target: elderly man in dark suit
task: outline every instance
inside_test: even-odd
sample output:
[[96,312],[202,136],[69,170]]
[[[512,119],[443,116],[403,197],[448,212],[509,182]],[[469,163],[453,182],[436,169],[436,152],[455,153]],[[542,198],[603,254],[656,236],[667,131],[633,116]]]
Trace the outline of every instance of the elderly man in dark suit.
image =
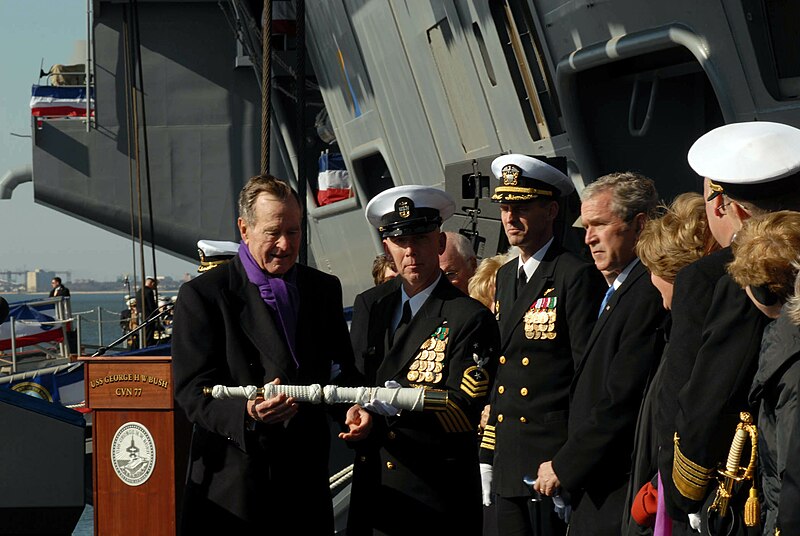
[[547,496],[563,491],[571,497],[573,513],[569,529],[570,535],[620,535],[627,481],[630,470],[636,420],[648,376],[655,367],[663,349],[663,337],[659,331],[666,314],[660,294],[652,284],[648,272],[635,255],[635,245],[645,223],[657,204],[657,194],[652,180],[628,171],[605,176],[584,188],[581,217],[586,233],[585,242],[589,247],[597,268],[605,277],[608,287],[597,321],[592,331],[572,382],[567,440],[552,459],[539,466],[536,489]]
[[[268,382],[303,385],[329,383],[335,363],[342,372],[336,383],[341,385],[355,369],[343,310],[341,285],[336,277],[296,263],[301,237],[301,207],[297,195],[285,182],[270,176],[253,177],[240,192],[238,226],[242,238],[236,258],[181,286],[174,313],[173,363],[176,400],[194,426],[180,532],[186,534],[232,533],[301,534],[334,534],[334,521],[329,485],[330,430],[324,406],[300,404],[282,394],[271,398],[219,400],[204,398],[202,388],[215,385],[262,385]],[[290,515],[300,507],[305,515]]]
[[436,412],[398,412],[393,408],[376,404],[370,409],[381,414],[372,419],[371,429],[365,429],[359,406],[351,407],[351,421],[361,427],[357,433],[342,434],[356,449],[348,523],[348,535],[381,534],[442,534],[481,535],[481,495],[476,431],[482,409],[486,403],[491,376],[496,365],[499,334],[495,320],[488,309],[453,286],[439,267],[439,255],[444,251],[446,238],[439,228],[443,220],[454,214],[454,200],[444,192],[434,188],[410,185],[388,189],[371,200],[367,207],[367,218],[381,232],[385,253],[392,258],[399,273],[395,279],[361,293],[355,300],[351,330],[356,362],[370,385],[413,387],[448,395]]
[[592,264],[563,249],[554,237],[554,223],[559,210],[558,199],[575,191],[572,182],[563,172],[543,160],[525,155],[510,154],[499,157],[492,162],[492,172],[500,181],[491,200],[500,204],[501,218],[509,243],[520,248],[520,257],[501,267],[497,274],[495,308],[501,331],[501,359],[491,398],[491,413],[481,441],[481,468],[484,484],[484,505],[490,504],[489,474],[495,497],[498,534],[564,534],[567,528],[565,512],[556,513],[551,497],[537,503],[531,501],[531,489],[522,482],[526,476],[535,478],[540,464],[553,457],[566,440],[570,384],[594,323],[606,287],[603,277]]

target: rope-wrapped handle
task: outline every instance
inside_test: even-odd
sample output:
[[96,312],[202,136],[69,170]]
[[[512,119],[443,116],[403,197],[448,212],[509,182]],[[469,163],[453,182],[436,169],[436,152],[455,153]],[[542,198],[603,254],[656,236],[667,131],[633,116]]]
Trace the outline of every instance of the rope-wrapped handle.
[[253,400],[259,397],[268,398],[283,394],[302,402],[333,404],[357,404],[364,405],[374,400],[379,400],[400,409],[411,411],[445,411],[448,399],[447,391],[409,387],[394,388],[376,387],[342,387],[331,385],[323,387],[318,384],[304,386],[296,385],[266,384],[262,387],[252,386],[231,387],[220,385],[203,388],[203,395],[218,399],[243,398]]

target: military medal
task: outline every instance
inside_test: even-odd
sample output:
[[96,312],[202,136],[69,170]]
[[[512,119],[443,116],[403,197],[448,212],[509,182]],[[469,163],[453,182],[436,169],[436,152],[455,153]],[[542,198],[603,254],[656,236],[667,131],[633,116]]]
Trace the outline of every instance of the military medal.
[[446,321],[439,327],[421,345],[413,361],[411,362],[406,376],[409,382],[413,382],[420,383],[424,382],[431,383],[439,383],[442,379],[443,362],[448,341],[449,329]]
[[[527,339],[539,340],[540,339],[554,339],[556,335],[555,330],[557,297],[543,297],[536,300],[525,314],[523,318],[524,322],[524,333]],[[548,289],[547,294],[554,289]]]

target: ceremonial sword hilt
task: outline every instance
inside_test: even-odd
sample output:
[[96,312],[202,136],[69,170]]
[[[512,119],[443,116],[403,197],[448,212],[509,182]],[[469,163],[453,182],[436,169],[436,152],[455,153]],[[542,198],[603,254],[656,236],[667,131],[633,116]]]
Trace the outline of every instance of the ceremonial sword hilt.
[[[724,469],[719,469],[718,486],[714,500],[708,509],[709,519],[715,517],[724,518],[727,514],[729,502],[732,497],[734,484],[743,481],[753,481],[756,467],[758,434],[750,413],[741,411],[740,416],[741,422],[737,425]],[[754,484],[745,505],[744,519],[746,526],[754,526],[758,523],[759,513],[759,507],[755,490]],[[750,459],[747,466],[740,466],[743,449],[749,438],[751,445]]]

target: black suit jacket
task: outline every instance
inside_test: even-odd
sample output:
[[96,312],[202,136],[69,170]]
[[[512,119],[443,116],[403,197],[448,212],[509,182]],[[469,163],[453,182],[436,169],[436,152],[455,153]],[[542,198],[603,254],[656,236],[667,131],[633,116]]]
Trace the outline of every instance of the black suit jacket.
[[[631,466],[635,425],[648,377],[657,364],[663,350],[663,334],[660,330],[666,314],[660,294],[650,282],[649,273],[638,261],[622,285],[613,293],[604,312],[598,319],[593,329],[571,386],[571,400],[567,441],[553,458],[553,468],[563,487],[574,496],[584,495],[584,501],[588,498],[596,505],[602,505],[608,495],[626,485]],[[618,524],[623,516],[621,509],[616,514]]]
[[[531,491],[522,483],[526,475],[535,477],[540,463],[551,459],[566,440],[570,384],[596,319],[600,303],[607,286],[600,272],[592,265],[553,243],[518,298],[517,294],[518,260],[514,259],[500,268],[497,275],[496,291],[497,313],[501,331],[501,359],[491,397],[491,413],[481,444],[481,462],[493,464],[493,490],[503,497],[528,497]],[[548,299],[555,317],[553,330],[554,338],[527,338],[525,318],[530,309],[545,305],[540,298]],[[547,328],[550,322],[543,322],[538,326]]]
[[[348,534],[400,534],[427,533],[480,534],[482,514],[476,431],[482,409],[487,402],[489,385],[496,363],[499,335],[496,321],[486,307],[460,292],[443,275],[429,297],[414,317],[402,337],[389,344],[389,328],[401,301],[400,277],[356,296],[351,331],[357,365],[369,384],[381,386],[389,379],[402,385],[446,390],[449,398],[445,412],[403,412],[396,418],[375,417],[375,425],[368,439],[353,444],[357,451],[349,511]],[[420,357],[433,339],[444,343],[443,355],[433,361]],[[416,382],[421,365],[431,362],[443,364],[429,381]],[[488,359],[478,372],[475,357]]]
[[[235,528],[282,530],[298,533],[333,534],[328,461],[331,433],[324,406],[304,404],[287,425],[258,425],[254,431],[247,430],[245,399],[215,400],[203,397],[201,388],[218,384],[230,386],[261,385],[278,377],[282,384],[329,384],[332,361],[339,363],[345,375],[335,379],[337,384],[347,383],[354,373],[352,351],[343,312],[341,286],[337,278],[302,265],[296,265],[300,302],[296,339],[297,368],[278,322],[261,298],[257,287],[250,283],[237,256],[231,262],[218,267],[181,286],[174,313],[172,352],[176,400],[194,425],[182,522],[185,533],[229,532]],[[296,503],[314,512],[312,516],[286,517]]]

